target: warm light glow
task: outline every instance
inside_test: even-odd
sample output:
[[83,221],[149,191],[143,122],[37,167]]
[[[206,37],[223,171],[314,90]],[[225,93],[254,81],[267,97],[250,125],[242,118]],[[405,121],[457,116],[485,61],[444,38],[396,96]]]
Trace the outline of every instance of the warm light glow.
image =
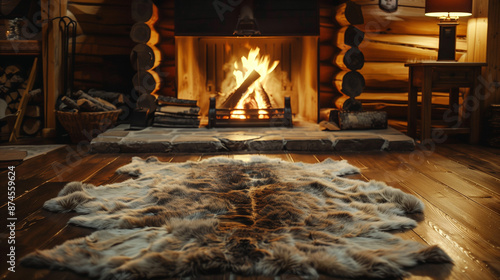
[[472,0],[425,0],[425,15],[428,16],[455,19],[459,17],[468,16],[472,16]]
[[432,12],[430,13],[425,13],[426,16],[434,17],[447,18],[456,18],[460,17],[471,16],[472,14],[473,13],[457,12]]
[[[232,112],[231,118],[236,119],[247,119],[244,109],[269,109],[270,107],[269,97],[262,86],[265,84],[267,76],[278,66],[279,62],[277,60],[271,63],[270,57],[268,55],[260,56],[260,48],[256,47],[257,48],[251,48],[247,57],[242,56],[239,63],[238,61],[234,62],[234,69],[233,74],[236,80],[236,89],[241,85],[250,74],[254,70],[260,74],[260,78],[255,81],[252,85],[250,85],[237,104],[235,109],[239,109]],[[268,112],[264,110],[259,110],[259,119],[265,119],[270,117],[268,116],[263,116],[268,114]]]

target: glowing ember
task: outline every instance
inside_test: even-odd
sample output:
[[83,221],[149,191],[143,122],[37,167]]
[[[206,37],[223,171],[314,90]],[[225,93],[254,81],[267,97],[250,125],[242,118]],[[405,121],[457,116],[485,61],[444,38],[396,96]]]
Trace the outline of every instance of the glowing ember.
[[[280,61],[275,61],[271,64],[270,58],[268,55],[260,56],[260,48],[251,48],[247,57],[243,56],[239,64],[237,60],[234,64],[234,69],[233,74],[236,80],[236,88],[238,88],[254,70],[261,75],[259,78],[247,88],[246,92],[242,96],[235,107],[236,110],[232,112],[231,117],[233,119],[245,119],[249,116],[245,116],[245,109],[267,109],[271,108],[271,103],[268,95],[265,91],[263,87],[267,77],[278,65]],[[259,119],[269,119],[268,112],[264,110],[258,110]]]

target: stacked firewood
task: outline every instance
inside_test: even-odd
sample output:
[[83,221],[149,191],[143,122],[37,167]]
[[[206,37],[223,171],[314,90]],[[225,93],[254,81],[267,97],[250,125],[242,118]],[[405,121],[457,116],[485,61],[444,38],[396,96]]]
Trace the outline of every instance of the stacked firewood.
[[197,101],[195,100],[179,99],[167,96],[158,96],[156,110],[154,116],[154,121],[153,126],[164,127],[172,127],[195,128],[199,127],[200,123],[200,118],[199,113],[201,108],[197,106]]
[[[27,77],[26,72],[20,65],[8,65],[4,67],[0,66],[0,102],[1,106],[0,119],[9,116],[15,116],[19,106],[21,99],[24,94],[27,83]],[[23,133],[27,135],[34,135],[38,133],[42,127],[42,114],[41,105],[43,102],[43,95],[41,89],[35,89],[27,93],[30,95],[28,105],[25,109],[25,113],[22,127],[21,128]],[[2,126],[2,133],[9,133],[11,128],[8,126]]]
[[81,90],[73,93],[68,96],[61,97],[60,102],[58,109],[59,111],[74,112],[98,112],[113,111],[119,108],[124,107],[120,105],[126,104],[126,100],[123,94],[114,92],[109,92],[92,89],[87,93]]

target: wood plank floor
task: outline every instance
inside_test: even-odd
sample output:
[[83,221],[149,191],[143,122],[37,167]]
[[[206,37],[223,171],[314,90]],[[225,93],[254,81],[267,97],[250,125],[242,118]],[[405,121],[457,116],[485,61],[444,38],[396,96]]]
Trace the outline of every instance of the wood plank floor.
[[[448,144],[439,146],[431,151],[420,148],[413,152],[378,152],[319,154],[277,153],[264,155],[295,162],[299,161],[313,163],[329,158],[337,160],[345,159],[361,169],[361,173],[348,177],[363,180],[378,180],[417,196],[426,204],[425,213],[413,216],[419,223],[415,229],[394,234],[426,244],[437,244],[455,260],[453,265],[426,264],[409,270],[413,275],[408,279],[500,279],[500,150],[463,144]],[[132,156],[147,157],[151,154],[89,154],[73,146],[67,146],[22,163],[15,168],[16,195],[15,204],[16,230],[15,234],[16,262],[25,255],[37,249],[47,249],[71,239],[86,236],[94,230],[65,224],[75,213],[52,213],[42,209],[43,202],[56,196],[60,189],[69,181],[83,181],[97,185],[119,182],[130,178],[126,175],[118,175],[113,172],[121,166],[129,162]],[[0,264],[3,279],[88,279],[67,271],[55,271],[22,267],[17,264],[15,273],[7,271],[7,262],[3,260]],[[210,154],[158,155],[161,161],[180,162],[188,160],[198,161],[215,155]],[[0,197],[0,211],[3,221],[7,221],[7,188],[3,187]],[[227,274],[214,276],[204,276],[199,279],[272,279],[268,277],[242,277]],[[9,232],[4,226],[2,230],[0,251],[4,260],[8,251],[7,239]],[[9,181],[6,169],[0,172],[0,186],[7,186]],[[248,154],[222,154],[234,158],[248,158]],[[280,279],[298,279],[291,276],[284,276]],[[337,279],[322,275],[321,279]]]

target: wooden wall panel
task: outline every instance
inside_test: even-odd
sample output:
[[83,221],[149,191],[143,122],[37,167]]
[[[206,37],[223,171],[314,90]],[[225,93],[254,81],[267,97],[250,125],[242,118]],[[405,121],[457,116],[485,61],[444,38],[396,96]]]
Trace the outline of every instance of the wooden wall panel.
[[66,15],[67,5],[67,0],[57,0],[49,1],[45,0],[41,2],[43,26],[42,24],[42,36],[46,44],[42,44],[43,71],[44,95],[44,121],[45,127],[42,132],[45,137],[51,137],[55,136],[56,123],[56,119],[54,111],[56,107],[56,101],[62,90],[62,78],[60,74],[62,67],[61,63],[62,57],[61,48],[57,47],[61,39],[61,35],[59,31],[59,27],[55,24],[51,24],[50,19],[57,17]]
[[[378,6],[378,2],[374,4],[375,1],[355,1],[362,6],[363,15],[365,19],[365,23],[357,27],[367,33],[372,32],[382,32],[388,34],[401,34],[437,36],[439,34],[438,19],[434,17],[425,17],[425,7],[422,3],[426,2],[422,0],[417,1],[399,1],[398,11],[392,13],[388,13],[382,10]],[[457,28],[457,36],[466,36],[467,32],[467,23],[468,19],[467,17],[459,19],[459,25]]]
[[387,93],[393,92],[398,93],[407,91],[408,87],[408,68],[404,66],[404,62],[366,62],[363,68],[359,72],[365,77],[365,91],[384,91]]
[[129,95],[132,87],[131,76],[133,72],[129,57],[134,44],[129,35],[133,22],[131,15],[131,2],[115,0],[68,0],[67,15],[77,22],[76,54],[75,71],[75,89],[87,90],[93,88],[114,91],[119,91]]
[[160,76],[163,82],[161,87],[158,93],[161,95],[168,96],[177,97],[177,78],[175,40],[175,0],[165,0],[157,3],[158,7],[159,19],[156,28],[160,34],[160,40],[158,47],[162,54],[162,60],[159,67]]
[[485,80],[492,84],[487,88],[488,92],[485,106],[493,104],[500,104],[500,30],[500,1],[494,0],[490,0],[488,8],[488,18],[491,19],[488,23],[488,32],[487,36],[488,40],[487,51],[487,61],[488,65],[484,74]]

